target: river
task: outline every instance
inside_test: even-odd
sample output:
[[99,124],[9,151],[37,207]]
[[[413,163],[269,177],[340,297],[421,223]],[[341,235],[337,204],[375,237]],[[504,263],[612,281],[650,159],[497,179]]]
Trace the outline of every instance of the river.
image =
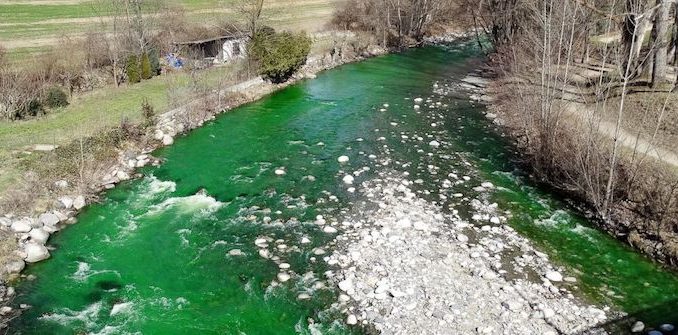
[[[473,186],[488,180],[498,187],[487,196],[511,215],[507,223],[574,275],[578,282],[568,285],[580,298],[641,317],[648,325],[676,320],[675,302],[678,297],[678,277],[599,231],[557,196],[528,183],[516,166],[514,149],[490,121],[483,117],[483,106],[469,102],[468,93],[460,89],[442,97],[442,104],[422,104],[422,109],[413,109],[413,98],[432,96],[434,83],[453,87],[481,63],[475,43],[460,43],[448,46],[419,48],[347,65],[318,74],[318,79],[303,81],[223,115],[154,154],[164,159],[164,165],[143,169],[144,178],[124,183],[104,195],[100,204],[89,206],[78,216],[78,223],[52,237],[49,243],[57,248],[51,259],[29,267],[26,273],[36,277],[19,284],[16,302],[33,306],[11,324],[10,334],[187,334],[336,334],[363,333],[363,329],[344,325],[344,316],[332,307],[339,293],[322,275],[329,267],[321,258],[335,247],[334,233],[323,232],[316,217],[339,222],[361,198],[360,193],[348,189],[342,181],[345,171],[361,170],[354,185],[374,177],[381,169],[394,168],[376,162],[375,155],[387,155],[417,183],[422,198],[455,205],[469,221],[474,211],[462,200],[449,195],[442,201],[434,184],[453,170],[470,177],[470,181],[448,192],[476,196]],[[427,155],[422,149],[431,141],[422,134],[431,134],[439,141],[448,143],[448,152]],[[270,243],[274,256],[262,257],[254,241],[261,236],[275,237]],[[282,268],[292,278],[280,284],[277,276]],[[350,156],[349,163],[338,163],[338,156]],[[429,164],[441,168],[432,175]]]

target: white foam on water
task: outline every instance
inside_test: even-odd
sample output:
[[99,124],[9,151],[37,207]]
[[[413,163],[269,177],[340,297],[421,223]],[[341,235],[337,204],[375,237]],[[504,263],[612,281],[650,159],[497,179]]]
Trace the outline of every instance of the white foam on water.
[[189,245],[189,241],[186,237],[186,236],[191,234],[192,231],[189,229],[183,228],[185,229],[180,229],[175,232],[179,235],[179,236],[182,242],[182,246],[187,246]]
[[128,314],[132,312],[133,310],[133,303],[131,302],[124,302],[126,303],[121,303],[115,304],[112,308],[110,312],[110,316],[114,316],[118,314]]
[[154,215],[165,211],[169,209],[175,209],[183,213],[193,213],[210,214],[216,211],[225,204],[210,196],[201,193],[185,197],[175,197],[169,198],[157,205],[152,206],[146,215]]
[[183,297],[179,297],[174,299],[162,296],[151,301],[151,306],[159,306],[164,309],[169,310],[181,310],[186,306],[191,304],[187,299]]
[[172,181],[166,181],[160,180],[156,177],[151,175],[151,176],[147,178],[144,186],[141,191],[140,197],[143,199],[150,199],[159,194],[166,193],[170,193],[176,191],[176,183]]
[[230,176],[229,179],[229,181],[236,183],[252,183],[255,179],[250,177],[238,174]]
[[571,231],[583,237],[592,242],[595,242],[595,238],[591,235],[592,233],[597,232],[593,229],[579,224],[576,224],[574,228],[571,229]]
[[571,218],[567,212],[563,210],[557,210],[552,213],[550,217],[542,219],[538,219],[534,220],[534,223],[540,225],[552,227],[555,227],[560,224],[568,222]]
[[78,267],[77,271],[73,274],[72,278],[77,280],[79,281],[83,281],[87,278],[89,271],[90,273],[91,268],[90,264],[89,264],[85,262],[78,262]]
[[163,192],[168,192],[166,191],[172,192],[176,191],[176,183],[172,181],[163,181],[158,179],[154,176],[149,177],[148,190],[149,192],[155,194]]
[[109,326],[107,325],[99,331],[97,332],[91,332],[87,334],[90,335],[105,335],[120,334],[122,333],[119,328],[118,326]]
[[101,302],[97,302],[90,305],[81,311],[75,311],[68,309],[64,309],[62,313],[57,313],[45,314],[39,317],[40,320],[55,322],[65,326],[71,325],[72,323],[77,322],[83,323],[88,330],[96,326],[96,322],[103,306]]
[[81,282],[86,281],[89,277],[100,274],[107,273],[112,273],[119,277],[121,276],[117,271],[113,270],[101,270],[95,271],[91,270],[91,265],[86,262],[78,262],[78,267],[75,273],[70,277],[76,281]]

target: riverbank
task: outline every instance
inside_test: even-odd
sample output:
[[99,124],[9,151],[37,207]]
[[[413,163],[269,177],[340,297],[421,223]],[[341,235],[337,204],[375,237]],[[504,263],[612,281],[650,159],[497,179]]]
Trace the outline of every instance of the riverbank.
[[[599,195],[583,190],[606,179],[603,165],[599,175],[585,176],[591,184],[587,186],[580,184],[583,178],[573,176],[578,165],[571,163],[583,159],[579,164],[596,166],[595,158],[581,158],[576,155],[584,149],[585,141],[600,141],[603,157],[609,157],[610,148],[605,143],[605,139],[614,139],[614,124],[594,117],[597,108],[606,104],[583,104],[573,93],[568,93],[560,108],[564,110],[561,114],[562,126],[559,131],[567,141],[559,141],[552,160],[535,163],[533,156],[537,144],[526,136],[530,131],[524,128],[525,115],[520,112],[527,108],[538,109],[538,106],[525,106],[522,101],[527,100],[525,89],[516,87],[522,82],[505,78],[497,78],[490,71],[469,76],[465,81],[465,88],[472,92],[471,98],[488,106],[487,117],[504,128],[523,153],[521,158],[527,170],[531,170],[535,181],[549,186],[580,203],[581,210],[598,223],[598,227],[617,239],[633,247],[656,261],[675,269],[678,263],[678,236],[672,228],[675,220],[668,213],[675,210],[672,198],[672,181],[677,178],[674,162],[675,153],[656,146],[643,139],[640,131],[620,130],[620,141],[619,168],[636,186],[632,189],[625,191],[620,190],[610,208],[610,214],[604,217],[597,213],[594,197]],[[587,135],[588,128],[594,129],[595,134]],[[577,92],[576,88],[568,86],[567,91]],[[659,213],[663,213],[664,219],[658,219]],[[543,173],[544,168],[554,173]],[[534,164],[543,164],[537,169]],[[622,185],[629,180],[621,180]],[[632,102],[632,97],[626,98]]]
[[[62,148],[51,149],[55,155],[65,154],[77,161],[81,153],[82,143],[97,143],[93,157],[88,156],[89,162],[82,162],[76,170],[79,175],[67,175],[57,180],[36,180],[30,185],[14,185],[15,191],[19,192],[13,199],[25,199],[34,205],[20,207],[18,211],[3,213],[0,217],[0,229],[3,238],[4,254],[0,255],[0,320],[4,326],[20,312],[10,307],[15,290],[9,285],[21,277],[21,273],[27,264],[39,262],[49,258],[53,247],[48,244],[49,236],[76,223],[79,211],[99,199],[103,192],[114,188],[117,184],[142,176],[137,170],[150,165],[157,166],[163,162],[152,156],[152,152],[161,147],[172,145],[176,138],[215,119],[218,114],[224,113],[303,80],[314,78],[317,73],[340,65],[387,53],[379,47],[356,41],[359,37],[349,32],[327,32],[322,34],[323,39],[334,38],[334,47],[326,53],[312,54],[302,69],[290,80],[281,84],[273,84],[265,81],[259,77],[244,81],[204,96],[156,117],[152,127],[134,124],[125,124],[95,137],[82,139]],[[114,141],[108,141],[108,137],[115,137]],[[45,164],[55,164],[52,159]]]

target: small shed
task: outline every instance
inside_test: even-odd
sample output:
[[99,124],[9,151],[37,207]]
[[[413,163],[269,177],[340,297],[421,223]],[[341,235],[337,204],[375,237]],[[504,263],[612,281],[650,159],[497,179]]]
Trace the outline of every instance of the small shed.
[[237,59],[245,57],[247,40],[246,36],[242,35],[225,35],[216,37],[198,40],[173,43],[177,52],[185,57],[195,59],[202,59],[209,60],[215,63],[225,63]]

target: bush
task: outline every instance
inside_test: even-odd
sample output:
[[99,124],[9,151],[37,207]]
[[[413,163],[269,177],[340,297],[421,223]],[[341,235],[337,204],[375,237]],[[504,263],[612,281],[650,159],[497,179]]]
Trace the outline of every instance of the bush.
[[277,33],[269,29],[261,29],[250,42],[249,49],[249,54],[254,60],[258,62],[260,74],[275,83],[285,82],[305,63],[311,47],[311,39],[307,37],[305,33],[295,34],[288,32]]
[[139,61],[137,56],[135,55],[130,55],[127,60],[126,65],[126,71],[129,83],[137,83],[141,81],[141,79],[139,71]]
[[140,66],[141,70],[141,78],[145,80],[152,78],[151,66],[148,54],[144,52],[141,57],[141,62]]
[[152,75],[155,76],[160,75],[161,71],[160,61],[159,54],[157,50],[158,49],[150,49],[148,53],[148,57],[150,62],[151,70]]
[[55,86],[50,88],[47,92],[47,97],[46,95],[45,103],[48,107],[53,108],[63,107],[69,104],[68,100],[68,96],[66,92],[65,92],[60,88]]
[[150,104],[146,98],[144,98],[141,105],[142,113],[144,120],[144,126],[147,127],[153,126],[155,123],[155,118],[156,114],[154,109],[152,105]]
[[44,108],[41,101],[37,98],[32,98],[24,105],[22,109],[16,111],[16,119],[25,119],[29,117],[35,117],[39,115],[44,113]]

